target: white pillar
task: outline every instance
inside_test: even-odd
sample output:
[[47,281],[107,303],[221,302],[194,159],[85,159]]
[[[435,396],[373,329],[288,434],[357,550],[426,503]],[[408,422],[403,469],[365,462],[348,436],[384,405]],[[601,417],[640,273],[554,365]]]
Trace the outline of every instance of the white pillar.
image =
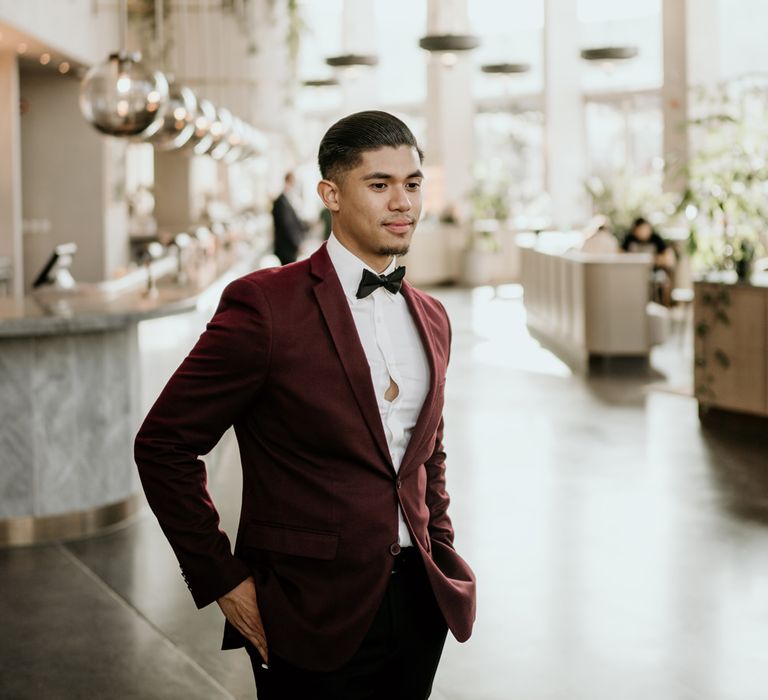
[[686,186],[685,167],[688,161],[690,144],[686,124],[689,119],[689,87],[694,85],[705,86],[715,83],[719,78],[719,29],[717,0],[696,0],[695,5],[689,0],[664,0],[662,13],[664,64],[664,75],[662,91],[664,127],[663,151],[666,167],[664,185],[665,191],[680,192]]
[[[440,54],[432,54],[427,65],[427,119],[426,164],[433,174],[430,184],[430,198],[443,206],[454,206],[462,219],[470,214],[469,196],[473,186],[475,107],[472,92],[472,83],[475,67],[470,52],[456,52],[447,63]],[[466,0],[428,0],[428,35],[470,33]],[[440,186],[442,192],[433,191]]]
[[19,76],[16,55],[11,52],[0,52],[0,153],[4,154],[0,161],[0,256],[9,257],[12,263],[14,274],[12,288],[14,297],[21,297],[23,293],[23,250],[21,200],[20,108]]
[[581,88],[581,65],[578,24],[577,0],[545,0],[544,51],[545,187],[551,197],[551,214],[555,228],[566,230],[583,224],[590,214],[584,185],[588,174],[584,101]]

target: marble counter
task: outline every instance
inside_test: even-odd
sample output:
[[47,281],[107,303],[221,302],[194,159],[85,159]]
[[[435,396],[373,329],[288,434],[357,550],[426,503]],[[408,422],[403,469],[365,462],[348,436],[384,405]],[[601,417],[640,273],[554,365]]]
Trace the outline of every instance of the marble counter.
[[141,416],[138,322],[193,310],[203,297],[218,296],[229,281],[255,268],[258,254],[241,253],[202,268],[191,282],[181,286],[161,279],[154,294],[146,295],[141,289],[114,294],[97,285],[85,286],[73,292],[54,294],[48,292],[18,301],[0,299],[0,546],[79,536],[127,516],[139,506],[139,485],[132,455],[132,444]]
[[72,290],[40,290],[22,299],[0,298],[0,338],[23,337],[102,331],[120,328],[143,319],[154,318],[189,311],[195,307],[199,295],[206,292],[220,278],[233,278],[254,268],[258,255],[246,248],[223,255],[197,268],[184,285],[175,283],[171,274],[157,281],[152,294],[147,294],[146,274],[139,274],[138,285],[121,285],[120,280],[99,284],[83,284]]

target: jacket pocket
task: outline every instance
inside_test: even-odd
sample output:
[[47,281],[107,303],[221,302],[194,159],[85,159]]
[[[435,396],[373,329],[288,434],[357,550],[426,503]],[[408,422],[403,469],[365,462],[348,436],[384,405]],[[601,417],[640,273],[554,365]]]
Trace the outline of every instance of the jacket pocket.
[[335,559],[337,552],[339,535],[336,533],[267,523],[249,522],[246,527],[243,543],[244,547],[297,556],[328,560]]

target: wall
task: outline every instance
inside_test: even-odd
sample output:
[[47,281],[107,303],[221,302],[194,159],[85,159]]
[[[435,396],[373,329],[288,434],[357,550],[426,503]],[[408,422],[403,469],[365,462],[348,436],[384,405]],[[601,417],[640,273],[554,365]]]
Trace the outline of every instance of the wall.
[[[79,249],[72,268],[73,274],[78,281],[93,282],[108,278],[115,269],[126,264],[128,255],[126,213],[122,199],[125,143],[100,136],[81,116],[78,105],[79,82],[75,79],[42,72],[23,72],[20,92],[28,107],[21,120],[22,217],[28,222],[24,239],[24,274],[27,288],[56,244],[72,241],[78,244]],[[33,222],[50,221],[50,232]]]

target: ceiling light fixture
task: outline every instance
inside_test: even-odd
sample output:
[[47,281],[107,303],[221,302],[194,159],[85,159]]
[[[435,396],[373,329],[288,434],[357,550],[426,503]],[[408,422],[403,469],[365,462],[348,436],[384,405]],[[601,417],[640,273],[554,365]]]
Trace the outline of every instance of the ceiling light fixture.
[[301,84],[305,87],[318,87],[316,88],[339,86],[339,81],[335,78],[326,78],[322,79],[312,79],[304,80]]
[[338,68],[373,67],[378,64],[378,57],[374,55],[352,54],[346,54],[327,58],[325,63],[331,67]]
[[477,48],[480,44],[480,38],[474,35],[446,34],[441,35],[429,35],[422,37],[419,41],[419,46],[426,51],[437,53],[442,52],[448,52],[453,53],[469,51]]
[[607,46],[603,47],[594,47],[581,50],[581,57],[585,60],[590,61],[603,62],[622,61],[632,59],[638,55],[638,48],[634,46]]
[[[105,134],[115,136],[148,138],[161,128],[169,90],[167,79],[163,74],[148,67],[141,60],[141,54],[127,52],[128,23],[127,12],[127,0],[119,0],[120,34],[120,51],[111,54],[106,62],[92,67],[82,81],[80,91],[80,106],[82,114],[96,129]],[[63,72],[64,63],[58,69]]]
[[501,63],[497,64],[486,64],[480,67],[483,73],[496,75],[511,75],[522,74],[530,71],[530,64],[524,63]]

